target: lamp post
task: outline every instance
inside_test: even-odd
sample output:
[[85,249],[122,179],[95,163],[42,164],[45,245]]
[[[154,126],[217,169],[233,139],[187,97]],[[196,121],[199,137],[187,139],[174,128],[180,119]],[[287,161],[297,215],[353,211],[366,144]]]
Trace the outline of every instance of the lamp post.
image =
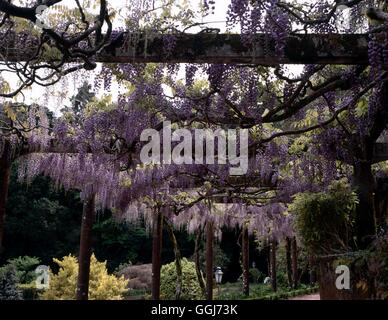
[[217,267],[215,273],[215,279],[218,289],[218,296],[220,296],[220,285],[222,281],[223,272],[221,268],[222,267]]

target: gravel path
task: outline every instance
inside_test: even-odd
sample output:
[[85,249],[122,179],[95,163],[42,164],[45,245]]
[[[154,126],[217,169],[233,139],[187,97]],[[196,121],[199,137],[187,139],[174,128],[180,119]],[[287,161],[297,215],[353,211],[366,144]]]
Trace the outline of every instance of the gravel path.
[[317,292],[317,294],[313,294],[309,295],[299,296],[288,299],[291,300],[320,300],[320,296]]

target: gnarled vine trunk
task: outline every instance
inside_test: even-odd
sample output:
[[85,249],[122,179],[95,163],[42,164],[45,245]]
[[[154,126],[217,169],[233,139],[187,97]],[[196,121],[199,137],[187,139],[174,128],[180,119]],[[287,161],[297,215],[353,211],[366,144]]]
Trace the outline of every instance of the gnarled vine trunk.
[[84,200],[80,240],[79,259],[78,282],[77,280],[76,300],[88,300],[89,290],[90,266],[92,251],[92,230],[95,219],[96,214],[95,207],[95,195],[91,195],[90,197]]
[[180,300],[182,292],[183,281],[183,277],[181,261],[181,255],[178,244],[177,240],[174,233],[173,227],[165,220],[165,224],[171,241],[172,242],[175,258],[176,270],[177,276],[176,289],[175,298],[176,300]]

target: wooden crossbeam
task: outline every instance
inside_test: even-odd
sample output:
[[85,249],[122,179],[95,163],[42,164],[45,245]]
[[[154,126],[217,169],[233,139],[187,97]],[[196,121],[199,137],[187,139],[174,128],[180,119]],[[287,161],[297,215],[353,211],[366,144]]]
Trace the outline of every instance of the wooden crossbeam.
[[[96,62],[113,63],[213,63],[238,64],[252,64],[269,66],[281,64],[328,64],[363,65],[368,64],[368,36],[363,34],[307,34],[288,37],[285,42],[284,55],[279,54],[275,48],[277,41],[267,35],[259,34],[255,36],[255,45],[250,45],[240,34],[220,34],[214,33],[182,34],[175,37],[175,44],[169,53],[166,49],[167,36],[159,34],[141,34],[137,35],[124,33],[96,56]],[[5,59],[11,61],[25,61],[31,57],[31,52],[17,50],[13,50],[11,44],[0,44],[0,60]],[[136,41],[129,40],[127,40],[136,38]]]
[[[24,147],[20,152],[15,155],[15,159],[19,156],[28,154],[33,153],[59,153],[76,154],[79,152],[72,146],[63,146],[58,144],[56,140],[51,140],[49,144],[45,148],[41,149],[41,148],[36,149],[32,147],[28,146],[24,146]],[[381,162],[388,161],[388,143],[379,142],[374,144],[374,152],[372,162],[377,163]],[[238,183],[238,176],[234,182],[234,183]],[[259,181],[250,181],[250,183],[256,183]],[[91,153],[91,150],[87,150],[86,153]]]

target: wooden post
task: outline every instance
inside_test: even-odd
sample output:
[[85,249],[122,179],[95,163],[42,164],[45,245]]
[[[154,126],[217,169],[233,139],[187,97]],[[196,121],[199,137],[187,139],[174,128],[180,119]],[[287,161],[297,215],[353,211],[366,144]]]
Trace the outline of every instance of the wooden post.
[[95,195],[91,195],[90,197],[84,200],[82,220],[80,241],[79,258],[79,266],[77,286],[76,295],[76,300],[88,300],[89,286],[90,267],[90,263],[92,252],[92,230],[95,219]]
[[309,259],[310,273],[310,285],[314,285],[315,284],[317,280],[316,278],[315,261],[314,257],[311,255],[309,255],[308,261]]
[[292,288],[293,286],[292,266],[291,251],[291,240],[288,236],[285,241],[286,257],[286,261],[287,275],[289,287]]
[[153,226],[153,237],[152,260],[152,287],[151,298],[154,300],[160,300],[160,295],[161,261],[162,242],[163,224],[163,216],[160,210],[155,213],[154,217]]
[[[372,166],[371,162],[365,162],[361,161],[354,165],[354,186],[356,190],[359,202],[356,211],[356,228],[357,244],[360,249],[364,249],[368,247],[376,233],[375,206],[374,202],[375,186],[375,182],[372,170]],[[368,148],[371,149],[371,143]],[[369,145],[366,142],[365,145]]]
[[298,285],[298,259],[297,254],[298,256],[297,249],[297,244],[295,236],[291,241],[291,250],[292,268],[293,287],[295,289],[296,289]]
[[206,295],[206,288],[205,281],[202,274],[200,264],[200,243],[203,230],[200,228],[197,233],[196,239],[195,242],[194,256],[196,269],[196,273],[203,297],[207,296]]
[[249,238],[248,229],[245,225],[243,228],[242,235],[242,248],[243,268],[243,293],[245,296],[249,296]]
[[206,224],[206,299],[208,300],[212,300],[213,298],[213,277],[214,265],[213,267],[214,261],[214,251],[213,253],[214,245],[214,229],[213,222],[209,221]]
[[270,257],[271,263],[270,261],[271,269],[271,282],[273,291],[276,292],[277,290],[277,278],[276,271],[277,267],[276,256],[276,249],[277,245],[276,240],[271,240],[270,246],[271,245],[270,253]]
[[11,147],[9,141],[5,140],[4,142],[2,154],[1,152],[0,157],[0,257],[3,250],[3,240],[5,224],[6,211],[6,207],[8,195],[9,184],[11,169],[12,162],[11,155]]

